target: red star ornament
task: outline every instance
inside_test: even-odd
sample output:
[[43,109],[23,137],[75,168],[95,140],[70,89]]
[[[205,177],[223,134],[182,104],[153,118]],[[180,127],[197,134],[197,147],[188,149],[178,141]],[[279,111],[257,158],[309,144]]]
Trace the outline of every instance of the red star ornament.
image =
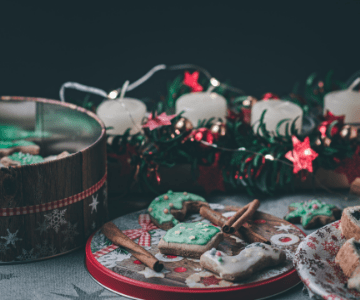
[[285,158],[293,162],[293,173],[295,174],[299,172],[301,170],[308,170],[311,174],[313,171],[312,161],[315,160],[318,155],[312,148],[311,150],[310,144],[309,137],[306,137],[303,142],[299,140],[294,136],[292,136],[293,150],[288,152],[285,154]]
[[191,88],[192,92],[199,92],[203,90],[203,88],[198,82],[199,77],[199,73],[200,72],[196,71],[191,74],[189,72],[185,72],[184,76],[184,80],[183,83]]
[[166,113],[164,111],[163,113],[157,116],[156,115],[154,119],[152,116],[152,114],[150,114],[148,122],[142,126],[143,128],[148,127],[150,131],[154,130],[154,129],[164,125],[171,125],[171,119],[172,119],[177,115],[166,115]]
[[277,95],[273,93],[272,93],[268,92],[270,93],[265,93],[262,98],[262,100],[277,100],[281,98]]
[[344,125],[344,121],[345,115],[336,116],[329,111],[328,110],[326,114],[324,117],[324,121],[320,123],[319,130],[321,133],[321,137],[326,137],[326,132],[331,123],[335,121],[339,121],[338,122],[335,126],[334,125],[331,131],[331,136],[332,136],[336,135],[339,131],[340,128]]

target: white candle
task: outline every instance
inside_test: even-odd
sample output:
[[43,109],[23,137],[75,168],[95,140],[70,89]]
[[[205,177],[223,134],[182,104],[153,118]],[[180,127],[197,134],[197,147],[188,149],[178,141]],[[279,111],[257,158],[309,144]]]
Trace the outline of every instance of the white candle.
[[226,99],[222,96],[216,93],[204,92],[196,92],[183,95],[176,102],[176,115],[182,111],[186,111],[182,114],[186,118],[194,125],[192,126],[197,126],[199,120],[201,120],[213,118],[217,119],[220,118],[225,122],[227,111],[227,106]]
[[345,119],[344,122],[349,124],[356,124],[360,125],[360,92],[354,91],[353,88],[360,83],[360,78],[357,78],[349,87],[349,88],[345,90],[335,91],[329,93],[325,95],[324,100],[324,116],[328,110],[335,115],[345,115]]
[[297,105],[288,101],[278,100],[270,100],[266,101],[262,100],[255,103],[252,108],[251,115],[251,124],[253,128],[256,133],[259,126],[259,121],[264,110],[266,111],[264,118],[264,122],[266,126],[267,131],[272,132],[276,135],[276,129],[279,122],[285,119],[289,119],[288,121],[284,122],[280,125],[279,132],[281,135],[285,135],[286,125],[287,123],[289,127],[288,133],[291,134],[291,125],[296,118],[298,117],[295,123],[296,128],[298,133],[301,133],[302,121],[303,110]]
[[131,128],[130,134],[134,134],[138,133],[141,129],[141,122],[145,115],[146,111],[146,107],[144,103],[136,99],[130,98],[124,98],[122,99],[107,100],[101,103],[97,109],[97,114],[104,123],[106,127],[112,127],[114,128],[106,131],[110,134],[121,135],[129,128]]

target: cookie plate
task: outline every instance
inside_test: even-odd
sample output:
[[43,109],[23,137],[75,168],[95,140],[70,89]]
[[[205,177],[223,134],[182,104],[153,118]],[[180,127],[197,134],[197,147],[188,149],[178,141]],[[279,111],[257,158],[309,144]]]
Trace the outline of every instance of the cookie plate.
[[[108,289],[119,294],[132,298],[141,299],[169,299],[173,300],[182,299],[213,299],[223,295],[227,299],[262,299],[283,292],[298,284],[300,280],[292,263],[296,249],[305,235],[302,231],[295,226],[274,216],[260,212],[256,212],[253,221],[248,223],[254,231],[270,240],[272,244],[284,250],[288,256],[286,262],[274,268],[264,270],[256,274],[245,281],[235,283],[224,280],[200,266],[199,260],[171,255],[164,255],[159,252],[157,246],[165,231],[154,227],[145,216],[146,210],[135,213],[118,218],[113,221],[122,231],[131,230],[132,237],[139,236],[134,241],[140,244],[164,263],[164,271],[157,273],[148,268],[129,254],[125,249],[114,247],[100,231],[95,232],[89,239],[86,246],[86,265],[90,273],[96,281]],[[218,249],[230,255],[236,255],[247,245],[240,239],[228,236],[219,244]],[[213,206],[227,218],[234,214],[233,207]],[[209,222],[196,213],[190,216],[185,222]]]
[[337,221],[319,229],[308,236],[301,242],[296,252],[294,262],[295,267],[301,279],[311,292],[325,299],[343,300],[350,299],[360,299],[360,293],[353,289],[347,289],[346,284],[348,279],[344,274],[339,266],[335,264],[335,257],[337,253],[346,240],[342,235],[339,226],[341,221]]

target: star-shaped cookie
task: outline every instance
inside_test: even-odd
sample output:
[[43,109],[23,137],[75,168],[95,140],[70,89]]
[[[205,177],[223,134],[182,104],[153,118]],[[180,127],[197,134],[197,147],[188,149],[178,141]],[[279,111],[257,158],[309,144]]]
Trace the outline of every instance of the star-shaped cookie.
[[327,204],[318,200],[309,200],[311,201],[304,202],[292,203],[289,207],[289,213],[283,218],[292,223],[301,223],[304,229],[309,229],[319,227],[335,221],[341,218],[341,209],[337,208],[335,205]]

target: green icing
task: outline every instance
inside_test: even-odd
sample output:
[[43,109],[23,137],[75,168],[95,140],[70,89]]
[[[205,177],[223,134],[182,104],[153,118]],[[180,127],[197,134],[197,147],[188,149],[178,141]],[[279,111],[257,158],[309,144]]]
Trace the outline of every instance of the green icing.
[[32,164],[39,163],[44,161],[43,157],[42,157],[38,155],[32,155],[27,153],[25,154],[21,152],[16,152],[9,156],[8,157],[8,158],[14,161],[18,161],[22,164],[20,165],[27,165]]
[[[177,209],[182,209],[184,201],[199,201],[206,202],[205,199],[197,195],[190,193],[175,192],[169,191],[167,193],[155,198],[151,203],[149,207],[149,213],[160,225],[167,222],[171,222],[175,225],[179,223],[170,212],[170,208]],[[168,209],[168,213],[164,213],[164,209]],[[171,208],[169,205],[171,202],[173,205]],[[167,201],[165,198],[166,195],[169,199]]]
[[323,203],[318,200],[313,200],[306,202],[294,203],[289,206],[296,209],[292,211],[287,214],[284,218],[285,220],[289,220],[293,218],[300,217],[301,219],[301,223],[303,227],[306,227],[313,218],[314,217],[319,215],[332,216],[333,214],[331,210],[337,206],[334,205]]
[[1,141],[0,139],[0,149],[7,149],[17,147],[29,146],[33,146],[37,144],[34,143],[29,141],[24,140],[12,141]]
[[174,227],[167,231],[167,232],[163,238],[165,242],[174,243],[186,244],[197,245],[206,245],[220,230],[216,227],[212,225],[200,222],[194,223],[179,223]]
[[50,134],[46,132],[36,131],[27,131],[19,127],[10,125],[0,125],[0,140],[7,141],[17,140],[24,139],[32,137],[46,137],[50,136]]

